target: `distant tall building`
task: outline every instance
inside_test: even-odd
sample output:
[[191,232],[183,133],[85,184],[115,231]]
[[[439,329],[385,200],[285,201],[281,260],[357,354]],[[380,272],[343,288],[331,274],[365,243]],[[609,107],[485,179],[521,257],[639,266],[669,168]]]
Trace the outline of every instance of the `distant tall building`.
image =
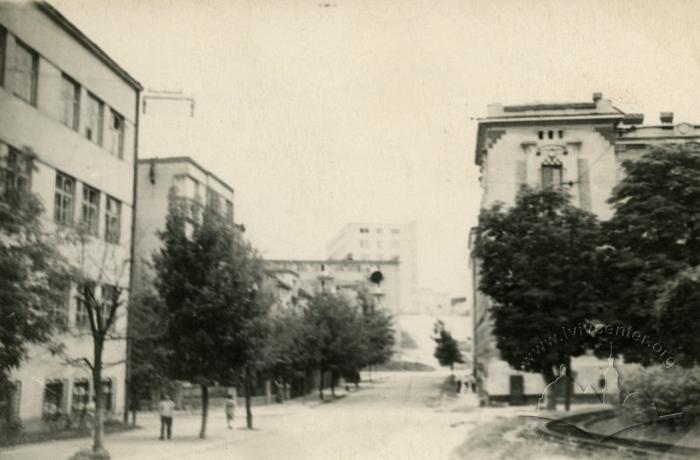
[[234,191],[232,187],[189,157],[163,157],[165,158],[138,159],[137,184],[138,190],[136,212],[137,216],[134,243],[136,258],[134,262],[134,289],[138,289],[142,282],[150,280],[153,275],[149,267],[153,253],[161,246],[156,232],[163,230],[168,212],[170,199],[180,199],[212,207],[233,223],[234,213],[233,199]]
[[336,260],[350,259],[364,261],[386,261],[399,260],[399,304],[395,312],[409,312],[414,310],[414,293],[417,283],[417,235],[415,222],[405,223],[378,223],[348,223],[340,231],[327,245],[327,252],[329,259]]
[[[59,248],[74,269],[83,266],[88,280],[82,287],[99,299],[123,289],[121,296],[125,301],[129,289],[134,178],[140,84],[56,9],[44,2],[0,2],[0,156],[0,193],[17,188],[29,189],[41,199],[45,210],[43,221],[45,230],[83,228],[88,236],[82,257],[68,244]],[[10,375],[12,389],[0,392],[0,420],[19,417],[27,430],[44,429],[46,421],[65,415],[82,413],[95,394],[88,366],[70,366],[41,346],[31,346],[28,359]],[[58,333],[55,339],[66,345],[66,354],[77,359],[92,359],[93,349],[87,311],[74,281],[65,280],[55,286],[63,299],[53,307],[51,321],[67,326],[67,333]],[[102,384],[106,414],[112,416],[123,409],[125,385],[125,341],[111,339],[104,348],[103,361],[114,365],[104,367]],[[126,330],[126,317],[121,313],[115,325],[118,334]]]

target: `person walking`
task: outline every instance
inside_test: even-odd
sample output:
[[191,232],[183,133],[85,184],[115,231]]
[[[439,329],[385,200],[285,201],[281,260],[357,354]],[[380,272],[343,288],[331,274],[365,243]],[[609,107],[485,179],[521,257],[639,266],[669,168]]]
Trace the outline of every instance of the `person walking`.
[[169,395],[164,394],[161,398],[159,405],[159,412],[161,421],[160,440],[163,440],[167,430],[167,439],[170,440],[172,432],[173,412],[174,412],[175,404]]
[[225,404],[225,414],[226,416],[228,429],[232,429],[232,422],[234,418],[236,405],[236,401],[232,394],[228,393],[228,398]]

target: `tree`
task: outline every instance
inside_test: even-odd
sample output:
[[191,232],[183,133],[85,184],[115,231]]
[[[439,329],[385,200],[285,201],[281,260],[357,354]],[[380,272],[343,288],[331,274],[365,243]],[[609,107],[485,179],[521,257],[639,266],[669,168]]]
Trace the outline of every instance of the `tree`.
[[328,293],[322,293],[312,298],[304,315],[309,333],[306,339],[306,353],[310,360],[320,372],[321,380],[319,387],[319,398],[323,399],[324,373],[331,372],[331,390],[333,395],[337,377],[349,369],[356,369],[360,367],[365,352],[361,327],[361,318],[357,308],[348,301],[345,297]]
[[129,325],[129,337],[131,349],[130,360],[129,397],[130,407],[125,408],[125,416],[129,409],[132,413],[132,424],[136,424],[136,412],[139,408],[139,400],[144,399],[150,399],[152,389],[157,388],[163,390],[168,384],[168,368],[167,364],[172,357],[172,352],[167,346],[164,339],[167,328],[167,310],[161,298],[151,289],[149,284],[143,283],[146,287],[141,292],[135,293],[130,304]]
[[172,357],[169,361],[168,371],[170,378],[190,381],[200,385],[202,397],[202,418],[200,438],[205,438],[208,409],[208,386],[215,382],[230,382],[236,377],[242,378],[247,396],[253,371],[257,368],[255,346],[261,346],[264,333],[263,323],[265,304],[256,300],[257,287],[262,281],[262,264],[252,247],[244,240],[240,230],[209,207],[203,208],[196,204],[189,205],[172,194],[165,230],[160,233],[163,248],[153,257],[157,275],[156,286],[167,312],[167,326],[164,338],[166,344],[172,351]]
[[434,324],[434,334],[433,339],[436,343],[434,354],[441,366],[449,366],[452,371],[455,363],[464,363],[462,355],[457,342],[446,328],[443,322],[439,320]]
[[362,314],[361,319],[361,332],[365,342],[362,363],[355,371],[355,375],[359,375],[359,369],[363,367],[375,366],[387,363],[393,357],[395,342],[395,330],[393,326],[393,316],[389,311],[378,307],[375,300],[367,290],[361,290],[359,294],[360,305]]
[[[616,326],[628,327],[664,342],[676,343],[675,328],[666,328],[659,322],[658,301],[670,284],[679,283],[677,295],[686,296],[685,291],[691,281],[681,274],[700,265],[700,143],[679,143],[655,147],[637,159],[624,161],[625,177],[615,188],[609,201],[615,212],[612,218],[603,225],[608,248],[603,267],[607,277],[605,297],[609,299],[607,322]],[[665,359],[638,344],[634,339],[616,339],[616,350],[624,352],[626,360],[646,365]],[[697,309],[691,309],[679,325],[697,321]],[[663,313],[666,318],[678,314],[679,310],[667,303]]]
[[539,191],[523,188],[516,198],[515,205],[507,210],[501,202],[481,212],[474,255],[479,259],[480,290],[492,299],[493,305],[490,312],[494,320],[494,333],[502,358],[516,369],[541,373],[551,393],[547,399],[549,409],[555,408],[552,385],[562,365],[570,378],[571,356],[577,356],[593,346],[588,335],[567,336],[566,331],[601,317],[603,311],[596,267],[601,239],[600,226],[595,216],[571,205],[567,193],[549,189]]
[[[19,367],[27,357],[28,345],[48,342],[51,338],[55,326],[65,324],[62,319],[52,313],[52,307],[59,302],[52,284],[65,278],[65,265],[63,259],[56,249],[56,241],[45,233],[41,220],[43,208],[38,198],[27,189],[26,184],[21,183],[12,169],[0,170],[0,345],[0,388],[5,387],[11,371]],[[31,172],[34,168],[31,151],[15,156],[14,164]]]
[[682,366],[689,368],[700,363],[700,337],[697,332],[700,327],[700,315],[697,310],[700,303],[700,266],[685,270],[677,275],[663,290],[657,301],[655,308],[658,315],[658,331],[670,331],[670,333],[664,333],[663,342],[666,351],[671,350],[673,356],[668,356],[663,352],[656,354],[658,361],[663,362],[666,369],[677,362]]
[[309,358],[306,352],[305,343],[308,328],[304,320],[303,312],[295,307],[278,311],[270,316],[270,331],[266,345],[267,364],[266,372],[274,378],[282,381],[283,388],[290,382],[300,376],[304,381],[303,391],[306,392],[307,383],[306,378],[309,362]]

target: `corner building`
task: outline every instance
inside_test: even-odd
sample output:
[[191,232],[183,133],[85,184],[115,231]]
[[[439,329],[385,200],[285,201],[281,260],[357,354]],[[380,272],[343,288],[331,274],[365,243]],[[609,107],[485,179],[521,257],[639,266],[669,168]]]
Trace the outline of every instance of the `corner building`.
[[[0,2],[0,166],[11,187],[27,187],[40,198],[45,209],[44,228],[50,232],[59,227],[67,229],[82,227],[89,233],[85,258],[86,276],[95,280],[93,291],[97,298],[108,295],[117,285],[124,290],[124,301],[115,329],[118,334],[126,329],[126,300],[129,288],[134,175],[140,84],[57,10],[44,2],[18,3]],[[94,393],[89,369],[67,365],[41,345],[30,347],[30,359],[11,375],[15,389],[0,402],[0,417],[19,416],[27,430],[40,427],[49,420],[83,411]],[[72,281],[61,287],[63,300],[53,311],[54,319],[65,323],[69,331],[56,338],[64,343],[69,356],[92,358],[92,341],[84,309],[77,300],[77,286]],[[104,354],[104,363],[115,363],[104,368],[105,406],[109,416],[123,411],[125,341],[108,341]],[[83,259],[72,248],[60,247],[70,264],[78,265]],[[27,156],[34,156],[34,171],[26,167]],[[100,263],[105,253],[108,264]]]
[[[495,103],[488,107],[488,116],[478,120],[475,162],[480,169],[482,194],[481,208],[488,208],[499,201],[511,206],[521,186],[567,188],[571,195],[573,204],[597,215],[602,221],[611,218],[613,211],[607,201],[614,188],[624,175],[623,160],[637,158],[652,146],[673,142],[687,142],[700,140],[700,127],[686,123],[673,124],[673,113],[663,111],[658,125],[643,125],[643,115],[623,113],[599,93],[593,93],[592,102],[544,103],[505,106]],[[499,358],[490,315],[491,300],[479,291],[479,259],[471,258],[474,314],[473,320],[474,354],[474,371],[482,401],[506,401],[512,404],[532,403],[541,396],[545,384],[539,374],[519,372],[511,368]],[[601,370],[608,368],[607,360],[599,360],[590,355],[572,359],[575,382],[573,400],[597,402],[596,395],[580,390],[590,385],[599,393],[617,394],[617,383],[614,373],[607,373],[601,381]],[[470,244],[474,239],[476,230],[472,230]]]

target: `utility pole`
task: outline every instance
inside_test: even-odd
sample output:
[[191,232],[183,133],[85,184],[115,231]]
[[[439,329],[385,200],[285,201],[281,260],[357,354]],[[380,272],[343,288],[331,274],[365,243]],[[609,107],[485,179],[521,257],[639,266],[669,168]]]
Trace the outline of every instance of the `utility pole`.
[[[568,225],[569,229],[569,238],[567,262],[567,291],[569,314],[572,312],[575,307],[573,287],[573,274],[572,269],[573,265],[574,235],[574,227],[575,225],[573,216],[569,216],[569,220]],[[565,365],[565,399],[564,403],[566,412],[570,410],[571,395],[573,387],[573,382],[571,364],[571,355],[567,353]],[[566,185],[573,187],[575,181],[569,181]]]

